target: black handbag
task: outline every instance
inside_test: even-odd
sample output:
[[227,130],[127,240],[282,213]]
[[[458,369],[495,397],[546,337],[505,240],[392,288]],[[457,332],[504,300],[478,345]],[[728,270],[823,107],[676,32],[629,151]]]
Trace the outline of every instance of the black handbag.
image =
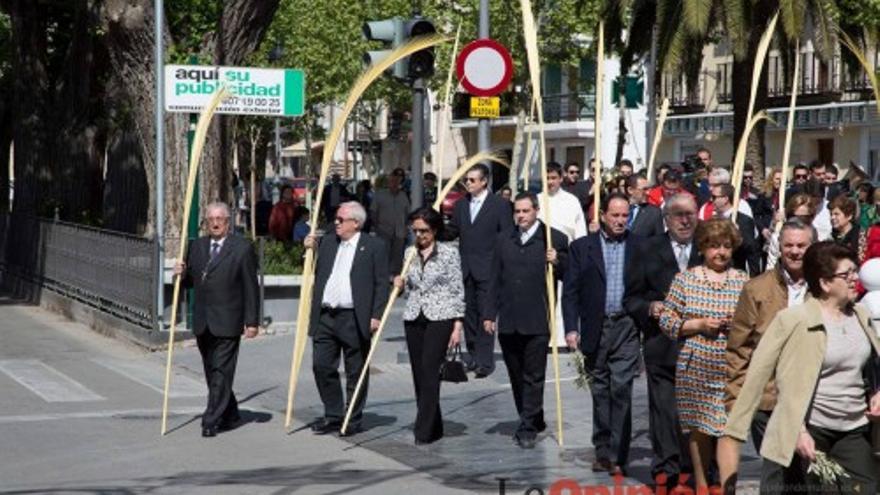
[[441,381],[456,383],[468,382],[468,379],[464,364],[460,359],[461,350],[459,345],[457,345],[448,352],[445,360],[441,363],[439,372]]

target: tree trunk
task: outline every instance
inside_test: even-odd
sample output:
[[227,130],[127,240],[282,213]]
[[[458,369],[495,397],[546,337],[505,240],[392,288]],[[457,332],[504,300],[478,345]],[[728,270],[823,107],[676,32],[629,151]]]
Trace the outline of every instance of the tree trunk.
[[[747,54],[743,60],[734,60],[732,74],[732,94],[734,113],[733,150],[734,154],[751,115],[747,115],[751,88],[752,74],[754,67],[756,52],[762,36],[773,14],[773,9],[769,2],[763,0],[756,3],[752,8],[751,17],[752,23],[749,37]],[[760,122],[754,129],[748,142],[746,157],[746,162],[751,164],[763,174],[765,162],[765,122]],[[767,65],[765,62],[756,94],[755,103],[753,113],[767,108]]]
[[[155,230],[155,129],[154,124],[155,84],[154,79],[153,0],[107,0],[104,15],[107,26],[108,48],[115,73],[122,83],[130,102],[135,126],[143,151],[144,165],[150,193],[150,206],[146,234],[151,236]],[[226,2],[215,36],[207,41],[208,49],[213,48],[216,63],[226,65],[240,65],[257,48],[277,9],[280,0],[231,0]],[[179,114],[166,114],[165,179],[165,220],[168,252],[172,252],[180,232],[187,160],[186,135],[188,124],[186,116]],[[219,199],[229,201],[232,197],[232,125],[226,122],[226,117],[212,123],[202,158],[201,183],[202,203]],[[171,46],[171,38],[166,24],[163,28],[166,46]]]

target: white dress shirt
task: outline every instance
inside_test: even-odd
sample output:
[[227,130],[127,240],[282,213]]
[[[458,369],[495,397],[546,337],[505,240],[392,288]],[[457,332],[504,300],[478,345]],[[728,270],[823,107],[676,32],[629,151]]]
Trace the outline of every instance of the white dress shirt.
[[528,230],[524,231],[518,229],[520,237],[521,244],[525,244],[537,231],[540,224],[537,220]]
[[471,221],[473,222],[477,216],[480,210],[488,195],[488,189],[482,191],[482,193],[476,196],[472,196],[470,202],[470,213]]
[[354,257],[356,253],[360,232],[357,232],[350,240],[340,242],[337,251],[332,270],[325,287],[322,299],[322,306],[334,308],[342,308],[349,309],[353,308],[353,300],[350,279],[350,275]]
[[[555,194],[550,194],[548,198],[550,217],[550,226],[565,234],[570,242],[587,235],[586,221],[579,201],[576,196],[560,188]],[[543,203],[543,192],[538,195],[539,204]]]
[[[680,258],[690,260],[691,252],[693,248],[693,240],[689,243],[680,243],[670,237],[671,244],[676,261],[677,263]],[[682,255],[682,249],[685,252]],[[685,269],[687,268],[685,265]]]
[[787,288],[788,300],[788,308],[803,303],[806,294],[807,286],[806,280],[802,278],[799,282],[795,282],[784,268],[781,269]]

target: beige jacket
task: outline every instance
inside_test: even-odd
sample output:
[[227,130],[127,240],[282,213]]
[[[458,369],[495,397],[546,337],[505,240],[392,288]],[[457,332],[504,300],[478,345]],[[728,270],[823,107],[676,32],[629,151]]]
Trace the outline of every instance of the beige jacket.
[[[800,305],[781,311],[766,330],[751,360],[744,384],[729,416],[724,434],[744,442],[747,436],[752,418],[761,401],[765,385],[775,373],[778,392],[777,403],[769,420],[761,450],[762,457],[787,467],[791,463],[800,429],[807,415],[817,383],[826,348],[826,335],[819,301],[811,299]],[[877,390],[876,363],[880,347],[880,340],[871,325],[868,311],[856,304],[857,316],[874,350],[866,371],[866,401],[869,394]]]
[[[725,406],[729,412],[739,395],[747,373],[752,356],[762,336],[778,312],[788,308],[788,289],[780,267],[767,271],[751,280],[745,285],[739,299],[732,321],[731,329],[728,336],[726,353],[727,371],[727,384],[725,390]],[[766,385],[758,408],[762,411],[770,411],[774,408],[776,400],[775,382],[771,379]]]

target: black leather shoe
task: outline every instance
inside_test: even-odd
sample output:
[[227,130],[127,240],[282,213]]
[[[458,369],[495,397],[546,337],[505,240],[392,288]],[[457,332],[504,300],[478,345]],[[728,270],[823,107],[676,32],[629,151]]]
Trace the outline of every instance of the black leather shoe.
[[335,422],[329,422],[323,419],[311,424],[311,429],[314,434],[319,435],[324,435],[338,431],[341,425]]
[[240,417],[235,419],[222,421],[218,424],[217,429],[218,432],[225,432],[233,430],[241,426],[243,422]]
[[339,437],[349,437],[357,434],[363,431],[362,425],[358,424],[349,424],[345,432],[343,433],[340,426]]
[[515,440],[518,446],[524,449],[532,449],[535,447],[536,439],[533,437],[523,437],[515,436]]
[[206,438],[215,437],[217,434],[217,428],[212,426],[210,427],[203,427],[202,429],[201,436]]

